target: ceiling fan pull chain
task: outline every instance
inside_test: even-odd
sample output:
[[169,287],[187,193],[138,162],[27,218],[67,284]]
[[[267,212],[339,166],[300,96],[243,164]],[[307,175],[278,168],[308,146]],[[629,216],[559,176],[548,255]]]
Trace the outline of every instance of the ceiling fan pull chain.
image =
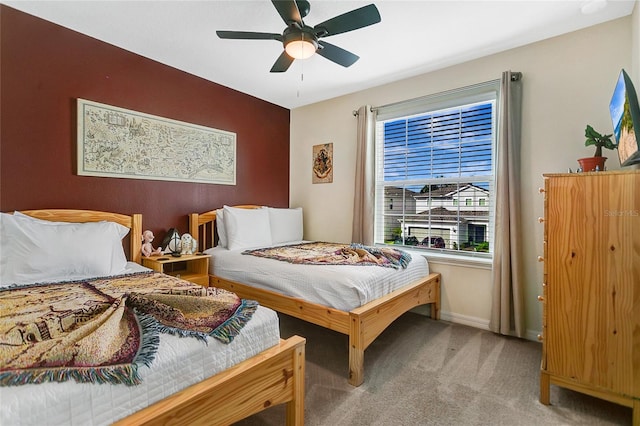
[[[300,88],[298,88],[297,92],[297,96],[299,99],[300,95]],[[304,81],[303,74],[302,72],[301,75],[301,84]]]

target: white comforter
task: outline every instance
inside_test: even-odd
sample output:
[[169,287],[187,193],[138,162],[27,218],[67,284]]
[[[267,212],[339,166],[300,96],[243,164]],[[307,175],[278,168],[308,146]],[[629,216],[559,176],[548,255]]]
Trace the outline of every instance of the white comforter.
[[412,255],[412,260],[407,268],[399,270],[376,266],[346,265],[310,265],[292,264],[288,262],[242,254],[242,250],[229,250],[225,248],[217,247],[204,251],[212,256],[210,264],[210,273],[219,277],[273,291],[292,297],[298,297],[308,301],[342,310],[348,311],[381,297],[399,288],[419,280],[429,274],[428,264],[424,256]]
[[183,338],[161,333],[159,349],[151,368],[141,366],[138,370],[143,382],[136,386],[78,383],[73,382],[35,384],[11,387],[0,387],[0,426],[43,425],[106,425],[127,416],[188,386],[220,372],[277,344],[280,338],[278,316],[273,310],[260,306],[252,318],[230,344],[224,344],[210,337],[207,345],[194,338]]

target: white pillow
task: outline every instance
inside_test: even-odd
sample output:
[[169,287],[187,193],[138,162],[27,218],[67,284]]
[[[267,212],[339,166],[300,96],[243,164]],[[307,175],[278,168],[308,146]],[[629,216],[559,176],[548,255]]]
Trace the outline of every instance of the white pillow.
[[[38,222],[39,223],[47,225],[75,225],[80,223],[72,222],[62,222],[52,221],[41,219],[31,216],[25,214],[19,211],[14,211],[13,216],[21,219],[25,219]],[[97,223],[113,223],[116,227],[121,239],[125,237],[129,232],[129,228],[114,222],[102,221]],[[121,250],[122,246],[121,242],[114,248],[117,250]]]
[[292,242],[297,242],[303,240],[303,213],[302,208],[293,208],[289,209],[283,208],[273,208],[269,207],[267,210],[269,211],[269,215],[272,243],[277,244]]
[[218,235],[218,246],[220,247],[227,248],[228,245],[226,232],[224,224],[224,209],[216,209],[216,228]]
[[[107,238],[104,243],[109,243],[113,252],[113,258],[119,262],[124,258],[126,264],[126,258],[121,240],[129,233],[130,229],[127,227],[114,222],[100,221],[99,223],[107,224],[108,222],[113,224],[109,226],[115,228],[119,235],[120,241],[117,241]],[[63,222],[51,221],[37,218],[24,214],[19,211],[14,211],[13,216],[23,219],[34,221],[44,225],[65,226],[82,224],[83,223],[69,222]]]
[[268,209],[246,209],[223,206],[224,224],[228,245],[228,249],[233,250],[269,246],[272,244]]
[[128,228],[113,222],[68,223],[64,222],[52,222],[16,215],[0,213],[0,286],[84,279],[118,274],[125,269],[126,261],[121,239],[128,232]]

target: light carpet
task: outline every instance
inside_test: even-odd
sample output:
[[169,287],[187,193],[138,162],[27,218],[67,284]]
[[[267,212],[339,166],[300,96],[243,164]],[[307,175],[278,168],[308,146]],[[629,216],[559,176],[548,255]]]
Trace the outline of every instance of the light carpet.
[[[359,387],[352,387],[347,383],[348,360],[348,341],[347,336],[280,314],[281,333],[284,338],[296,334],[306,337],[305,424],[309,426],[319,425],[344,426],[472,425],[632,425],[632,409],[552,385],[550,407],[538,402],[541,345],[536,342],[499,336],[491,332],[444,321],[436,321],[415,313],[405,313],[379,336],[365,352],[365,382]],[[283,425],[285,416],[284,406],[277,406],[242,421],[236,425]]]

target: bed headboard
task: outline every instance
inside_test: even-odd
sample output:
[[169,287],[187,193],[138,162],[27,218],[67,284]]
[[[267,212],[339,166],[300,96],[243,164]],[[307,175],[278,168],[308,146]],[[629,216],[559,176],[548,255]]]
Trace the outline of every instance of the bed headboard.
[[[216,232],[215,222],[216,218],[216,209],[203,213],[193,213],[189,215],[189,232],[198,242],[198,250],[201,251],[212,247],[215,245],[217,233]],[[264,206],[258,205],[236,205],[230,207],[249,209],[254,209],[261,208]]]
[[130,229],[129,236],[129,259],[134,262],[141,263],[141,249],[142,243],[141,239],[142,231],[142,214],[137,214],[127,215],[108,212],[85,210],[59,209],[45,209],[41,210],[25,210],[20,212],[38,219],[61,222],[74,222],[78,223],[106,221],[115,222],[127,227]]

